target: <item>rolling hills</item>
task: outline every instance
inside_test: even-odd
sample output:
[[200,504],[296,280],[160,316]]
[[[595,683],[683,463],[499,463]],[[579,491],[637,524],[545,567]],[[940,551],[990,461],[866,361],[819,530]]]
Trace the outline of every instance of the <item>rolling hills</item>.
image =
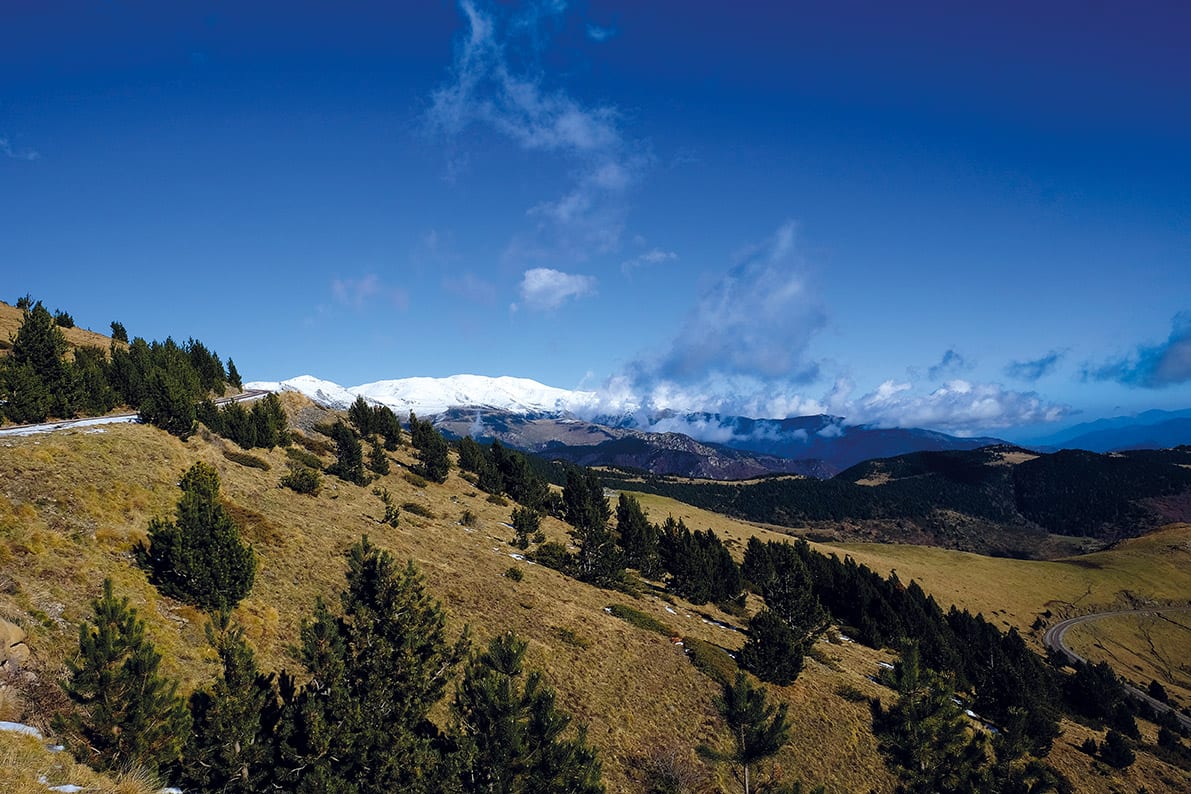
[[922,452],[861,463],[827,480],[773,477],[742,483],[693,482],[612,470],[603,473],[607,483],[669,496],[746,520],[782,526],[821,526],[834,536],[858,540],[892,540],[1019,557],[1047,557],[1096,548],[1125,537],[1137,536],[1160,524],[1191,519],[1191,468],[1191,448],[1100,455],[1073,449],[1045,455],[1009,446],[992,446],[970,451]]
[[[251,453],[270,468],[236,462],[237,447],[205,432],[185,443],[151,426],[127,425],[0,441],[0,551],[5,579],[0,585],[0,616],[24,629],[31,656],[11,683],[6,714],[48,730],[50,716],[62,703],[55,686],[100,581],[109,576],[146,619],[150,636],[164,655],[164,667],[189,689],[211,679],[215,662],[203,635],[204,615],[156,592],[130,555],[153,517],[169,513],[180,472],[199,459],[219,470],[226,504],[259,554],[261,565],[254,590],[234,612],[267,669],[295,669],[290,648],[317,595],[331,596],[342,581],[342,551],[364,532],[402,559],[413,558],[444,605],[453,630],[468,624],[479,639],[512,629],[530,641],[530,663],[543,669],[565,708],[589,726],[589,738],[600,749],[610,790],[642,791],[650,755],[673,753],[701,775],[700,790],[714,790],[719,772],[694,758],[696,744],[719,741],[721,728],[711,703],[718,686],[696,669],[669,637],[637,628],[608,614],[604,607],[621,602],[654,617],[677,635],[735,650],[742,641],[739,618],[713,607],[695,607],[648,589],[635,596],[595,589],[542,566],[518,561],[507,524],[510,508],[492,503],[454,472],[443,485],[422,485],[404,475],[414,462],[405,449],[393,453],[394,471],[376,482],[409,508],[396,529],[381,524],[382,504],[370,489],[328,478],[319,496],[300,496],[276,484],[289,459],[281,449]],[[890,655],[838,640],[820,642],[795,685],[771,689],[791,709],[795,737],[778,759],[788,778],[826,783],[828,791],[892,791],[892,781],[878,756],[866,706],[836,693],[889,694],[869,679]],[[1082,606],[1116,600],[1124,579],[1107,577],[1119,552],[1107,552],[1096,566],[999,560],[966,555],[956,573],[937,556],[956,553],[907,546],[847,548],[875,566],[893,567],[924,582],[941,600],[997,614],[1020,628],[1053,600],[1078,601],[1081,578],[1089,584]],[[1106,791],[1121,784],[1173,791],[1189,781],[1185,774],[1145,755],[1130,769],[1102,779],[1075,746],[1092,732],[1075,723],[1064,723],[1065,734],[1050,759],[1089,791]],[[644,495],[650,514],[683,516],[695,527],[714,527],[739,554],[749,537],[782,538],[767,529]],[[1135,597],[1163,598],[1189,589],[1186,566],[1173,560],[1170,575],[1131,584]],[[28,741],[0,735],[0,753],[21,761],[34,775],[48,763]],[[1163,543],[1129,547],[1135,565],[1168,557],[1170,542],[1186,544],[1186,531],[1172,530]],[[291,417],[317,409],[292,394],[283,400]],[[547,537],[566,542],[566,525],[546,518]],[[1048,564],[1071,572],[1077,579],[1061,586],[1050,570]],[[51,782],[82,781],[86,773],[77,770]],[[503,576],[511,566],[523,571],[519,582]],[[989,570],[976,574],[971,566],[986,559]],[[474,515],[470,527],[462,522],[464,510]]]

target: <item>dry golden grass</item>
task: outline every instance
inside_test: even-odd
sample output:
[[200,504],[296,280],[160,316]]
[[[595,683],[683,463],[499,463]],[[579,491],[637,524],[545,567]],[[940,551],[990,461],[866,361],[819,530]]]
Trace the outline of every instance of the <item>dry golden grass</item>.
[[821,551],[849,555],[884,575],[895,570],[902,581],[917,580],[944,605],[951,603],[983,614],[1003,628],[1014,626],[1026,631],[1038,616],[1048,610],[1056,617],[1155,603],[1184,602],[1191,598],[1191,524],[1172,525],[1145,536],[1124,541],[1112,550],[1059,560],[1035,561],[994,558],[930,547],[884,544],[817,544]]
[[[719,687],[696,670],[670,638],[631,625],[603,611],[610,602],[626,603],[688,636],[735,650],[744,636],[704,619],[739,625],[740,621],[713,608],[668,601],[647,588],[639,598],[594,589],[542,567],[513,560],[509,522],[512,505],[497,506],[453,472],[446,484],[419,488],[404,477],[412,459],[407,448],[394,453],[394,472],[373,484],[387,489],[395,502],[423,504],[435,518],[403,514],[397,529],[380,523],[385,508],[371,490],[327,477],[318,497],[302,496],[278,485],[288,459],[282,450],[252,452],[271,463],[271,472],[242,466],[224,458],[220,442],[196,436],[185,444],[152,427],[130,425],[0,440],[0,568],[8,582],[0,591],[0,615],[24,627],[35,658],[30,667],[50,682],[62,674],[62,660],[76,651],[77,624],[90,616],[89,603],[109,576],[145,618],[149,635],[163,654],[165,671],[181,679],[185,691],[204,684],[215,674],[214,656],[205,644],[203,614],[158,594],[131,559],[153,516],[169,516],[178,497],[177,479],[190,464],[200,459],[219,469],[224,497],[256,549],[260,563],[254,590],[235,612],[266,668],[297,671],[290,649],[318,594],[334,600],[342,584],[344,551],[364,533],[399,558],[416,560],[432,593],[442,601],[453,632],[469,624],[477,642],[512,628],[529,641],[529,663],[545,671],[563,706],[589,728],[589,739],[600,748],[610,791],[639,791],[648,755],[671,751],[695,765],[693,750],[700,743],[721,741],[723,729],[711,703]],[[891,791],[894,784],[875,750],[867,705],[836,694],[849,686],[871,697],[891,694],[867,678],[889,654],[855,645],[822,643],[795,685],[770,689],[792,707],[793,739],[776,760],[785,778],[826,783],[830,792]],[[671,513],[695,528],[714,527],[739,555],[750,534],[778,540],[782,535],[656,497],[641,497],[656,522]],[[567,541],[566,526],[548,518],[543,527],[550,540]],[[22,719],[48,727],[35,696]],[[957,587],[940,578],[940,601],[953,600]],[[513,564],[523,569],[523,580],[516,583],[502,574]],[[289,410],[304,409],[301,398],[286,396]],[[458,523],[465,509],[476,517],[473,527]],[[871,549],[875,568],[884,549]]]
[[[1191,598],[1191,524],[1176,524],[1119,544],[1113,549],[1076,558],[1044,562],[994,558],[936,548],[897,544],[810,544],[821,552],[849,555],[885,576],[895,569],[903,583],[915,579],[945,607],[953,603],[979,613],[1004,628],[1016,627],[1040,649],[1042,632],[1029,630],[1038,615],[1049,609],[1056,617],[1152,603],[1187,603]],[[1077,749],[1088,736],[1101,740],[1105,737],[1066,719],[1061,722],[1062,734],[1047,760],[1076,783],[1077,792],[1167,791],[1191,791],[1191,776],[1140,752],[1134,766],[1124,772],[1109,770]],[[691,528],[713,528],[738,555],[750,536],[780,540],[786,533],[740,521],[652,494],[635,494],[655,522],[669,515],[683,519]],[[1164,658],[1187,664],[1187,639],[1173,630],[1154,633]],[[1124,630],[1111,639],[1140,655],[1138,665],[1149,655]],[[877,691],[861,690],[870,695],[881,695],[881,687],[871,686]],[[1143,723],[1143,732],[1154,733],[1153,727]],[[846,708],[842,699],[836,707]]]
[[44,742],[36,738],[0,730],[0,790],[8,794],[45,794],[47,787],[68,784],[80,786],[89,794],[151,794],[160,790],[162,784],[154,777],[138,771],[112,776],[97,773],[86,766],[75,762],[68,752],[52,752]]
[[[75,326],[77,327],[61,329],[70,347],[97,346],[107,350],[112,340],[107,335]],[[15,307],[0,300],[0,341],[7,342],[16,334],[23,321],[23,312]],[[0,356],[7,354],[7,348],[1,345]],[[47,306],[53,312],[53,307]]]
[[1066,636],[1067,646],[1089,660],[1108,662],[1116,671],[1143,689],[1153,680],[1157,680],[1166,690],[1172,701],[1182,706],[1191,705],[1191,611],[1158,616],[1141,614],[1109,617],[1072,626]]
[[[715,609],[668,602],[649,592],[636,599],[591,588],[543,567],[514,561],[509,522],[512,506],[497,506],[453,472],[446,484],[419,488],[404,479],[410,450],[397,451],[393,473],[373,483],[389,490],[395,502],[422,504],[436,517],[427,519],[403,512],[398,529],[382,525],[383,504],[370,490],[327,477],[318,497],[300,496],[277,485],[287,460],[282,450],[253,452],[271,463],[271,471],[243,467],[223,457],[221,443],[196,436],[185,444],[152,427],[130,425],[0,440],[0,562],[12,583],[0,597],[0,614],[26,628],[37,668],[47,678],[62,674],[62,660],[75,651],[78,623],[86,618],[104,577],[111,577],[147,622],[147,632],[165,658],[163,667],[190,691],[215,675],[214,657],[204,641],[204,615],[158,594],[132,560],[132,549],[144,538],[150,518],[172,513],[180,474],[197,459],[219,469],[223,494],[261,561],[254,590],[235,612],[267,668],[296,670],[290,649],[318,594],[333,599],[342,585],[344,551],[364,533],[402,559],[413,558],[444,605],[454,632],[469,624],[477,642],[512,628],[529,641],[529,662],[545,670],[564,707],[588,727],[590,740],[600,748],[610,790],[639,790],[640,768],[651,750],[677,748],[692,757],[697,744],[717,741],[722,731],[711,701],[719,688],[694,668],[669,638],[635,627],[603,611],[609,603],[623,601],[687,635],[735,649],[743,635],[705,621],[703,614],[723,623],[740,623]],[[826,655],[839,658],[834,670],[813,660],[795,685],[775,691],[794,706],[795,739],[777,760],[787,776],[828,783],[830,791],[891,790],[891,781],[875,751],[865,704],[850,703],[834,693],[842,681],[875,695],[880,689],[866,679],[888,655],[853,645],[824,646]],[[566,526],[550,518],[543,525],[550,540],[567,541]],[[512,564],[522,568],[524,579],[517,583],[502,575]],[[465,509],[476,517],[471,528],[458,523]],[[26,714],[24,718],[46,728],[46,715]]]

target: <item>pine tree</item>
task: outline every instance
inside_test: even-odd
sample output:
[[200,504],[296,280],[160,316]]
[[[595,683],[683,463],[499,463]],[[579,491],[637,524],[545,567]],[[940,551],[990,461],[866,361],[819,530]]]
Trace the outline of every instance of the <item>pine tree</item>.
[[612,587],[623,580],[624,568],[623,556],[607,523],[611,511],[598,477],[590,470],[573,467],[567,471],[567,482],[563,491],[567,520],[573,527],[572,535],[578,548],[574,566],[574,575],[581,580],[602,587]]
[[221,677],[208,689],[194,692],[189,701],[194,730],[187,739],[179,769],[180,784],[186,790],[225,792],[229,794],[252,794],[266,789],[273,767],[273,734],[279,714],[279,705],[273,676],[261,673],[241,627],[224,624],[217,635],[211,623],[207,628],[207,637],[219,654],[223,668]]
[[748,639],[739,653],[739,662],[741,667],[751,672],[763,681],[785,686],[792,684],[803,669],[804,657],[809,649],[808,644],[795,635],[787,623],[767,608],[751,618],[748,629]]
[[457,446],[459,467],[464,471],[478,473],[489,461],[488,452],[470,436],[465,436],[458,441]]
[[113,409],[118,403],[118,397],[110,385],[109,366],[105,352],[101,347],[84,346],[74,349],[74,359],[70,366],[78,395],[76,399],[78,407],[88,415],[101,415]]
[[201,394],[215,393],[219,397],[225,392],[227,377],[222,361],[217,355],[198,340],[190,338],[182,348],[189,359],[190,366],[197,377]]
[[312,679],[308,686],[288,696],[281,728],[280,777],[286,787],[300,790],[378,792],[436,790],[443,773],[438,733],[426,716],[440,698],[453,670],[467,652],[466,632],[453,643],[447,643],[444,617],[438,603],[425,592],[424,582],[411,562],[399,568],[388,553],[376,548],[365,537],[348,552],[347,589],[341,594],[342,616],[335,616],[320,602],[313,621],[303,626],[300,656]]
[[218,499],[219,483],[218,474],[213,466],[200,462],[193,465],[184,475],[180,484],[183,494],[178,503],[174,523],[154,518],[149,527],[148,547],[140,547],[139,556],[160,591],[209,611],[233,609],[251,591],[256,567],[255,555],[251,547],[242,542],[238,529]]
[[563,493],[566,521],[580,532],[592,529],[604,529],[611,515],[611,510],[598,476],[593,470],[576,467],[569,467]]
[[523,507],[517,507],[512,511],[511,522],[515,535],[515,545],[522,550],[528,548],[531,537],[537,534],[540,530],[541,515],[537,511]]
[[1114,729],[1109,729],[1104,742],[1100,745],[1100,755],[1105,762],[1118,769],[1123,769],[1133,764],[1135,760],[1135,754],[1124,734]]
[[[237,390],[243,390],[243,385],[242,380],[233,360],[229,357],[227,361],[227,383]],[[126,337],[123,341],[127,341]]]
[[197,419],[195,404],[195,389],[189,382],[194,376],[178,364],[169,368],[155,367],[146,374],[143,396],[140,401],[139,411],[142,421],[157,426],[170,433],[184,439],[194,433]]
[[598,754],[586,744],[583,728],[571,739],[562,737],[572,719],[555,706],[555,694],[538,671],[524,672],[524,657],[527,644],[511,633],[493,638],[484,652],[473,655],[455,694],[453,710],[465,760],[460,776],[463,791],[509,794],[516,792],[572,792],[576,794],[598,794],[604,791]]
[[764,687],[754,687],[744,673],[738,673],[734,682],[724,682],[721,696],[716,698],[715,705],[727,724],[732,743],[730,752],[722,753],[706,747],[700,748],[702,753],[715,761],[732,763],[737,779],[742,783],[745,794],[761,789],[755,785],[754,770],[759,763],[776,754],[789,740],[790,723],[787,718],[787,704],[776,706],[768,703]]
[[347,651],[343,628],[319,596],[316,600],[313,620],[303,623],[300,633],[299,657],[309,676],[309,682],[299,690],[289,675],[282,675],[279,682],[282,710],[276,731],[277,752],[274,773],[277,788],[286,791],[356,794],[359,790],[352,780],[348,767],[353,761],[354,743],[353,732],[361,719],[359,711],[364,706],[353,698],[347,670]]
[[949,679],[920,668],[917,645],[910,644],[896,665],[890,682],[898,694],[898,701],[886,712],[877,700],[873,705],[874,730],[879,740],[878,748],[902,782],[899,791],[909,794],[948,794],[981,790],[984,768],[988,760],[982,737],[971,730],[959,706],[953,702],[954,688]]
[[357,396],[348,410],[348,420],[361,438],[366,438],[377,432],[373,427],[373,411],[363,396]]
[[337,458],[336,463],[329,467],[328,471],[344,480],[360,485],[368,483],[368,477],[364,470],[364,465],[362,449],[358,440],[350,428],[340,420],[333,427],[330,435],[336,444]]
[[377,474],[382,476],[388,474],[390,470],[390,463],[384,449],[379,440],[374,440],[370,452],[368,464],[370,470]]
[[125,326],[120,322],[116,321],[112,321],[110,325],[112,333],[112,340],[127,344],[129,340]]
[[722,541],[712,530],[691,532],[684,522],[668,517],[660,531],[659,550],[663,567],[671,575],[667,585],[670,590],[695,604],[727,601],[738,597],[744,587],[740,570]]
[[255,432],[255,446],[271,449],[276,446],[286,446],[291,442],[287,430],[287,420],[280,400],[276,394],[270,393],[263,398],[253,403],[251,417]]
[[17,423],[32,423],[45,421],[52,409],[52,397],[45,383],[30,364],[6,361],[0,372],[3,402],[0,406],[8,419]]
[[[76,409],[72,399],[76,394],[69,369],[64,359],[67,343],[62,331],[57,327],[50,312],[39,301],[24,311],[22,323],[11,342],[12,348],[4,363],[4,369],[21,371],[9,377],[9,389],[13,399],[6,409],[8,416],[17,422],[39,422],[50,416],[65,418],[73,416]],[[31,389],[34,396],[26,398],[17,387]]]
[[417,448],[419,463],[417,471],[420,475],[434,482],[442,483],[446,481],[450,466],[448,454],[449,446],[441,434],[435,429],[429,421],[421,422],[420,440],[414,443]]
[[154,771],[176,760],[189,726],[189,716],[183,701],[176,695],[177,683],[157,674],[161,658],[144,634],[144,626],[125,598],[115,598],[111,581],[105,579],[102,597],[92,603],[94,619],[80,626],[78,659],[67,662],[69,677],[63,688],[76,708],[57,722],[57,728],[66,734],[76,756],[99,770],[126,770],[138,767]]
[[753,574],[764,581],[762,589],[767,608],[750,621],[749,638],[741,653],[741,665],[763,680],[784,685],[792,684],[803,668],[803,658],[810,650],[815,640],[829,625],[829,618],[814,593],[810,572],[795,548],[784,543],[770,545],[766,551],[763,565],[757,560],[754,551]]
[[659,544],[659,529],[649,522],[637,499],[630,495],[622,492],[619,496],[616,513],[619,542],[624,552],[626,565],[639,571],[642,576],[655,580],[664,573],[658,548]]
[[384,441],[385,449],[389,451],[395,451],[402,443],[402,433],[400,423],[393,411],[386,405],[375,405],[373,409],[372,425],[373,432],[380,434]]
[[[493,492],[504,492],[512,499],[525,507],[540,511],[544,510],[547,499],[550,493],[547,483],[531,469],[525,454],[506,448],[494,441],[489,450],[493,468],[498,476],[492,482]],[[486,471],[481,477],[481,483],[493,477]]]

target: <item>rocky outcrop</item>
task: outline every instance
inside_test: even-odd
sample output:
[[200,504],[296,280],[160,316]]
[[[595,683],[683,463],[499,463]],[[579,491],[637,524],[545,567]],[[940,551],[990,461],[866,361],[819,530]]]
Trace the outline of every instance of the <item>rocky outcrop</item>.
[[0,619],[0,672],[12,672],[20,668],[28,659],[31,651],[25,643],[26,633],[18,626],[4,619]]

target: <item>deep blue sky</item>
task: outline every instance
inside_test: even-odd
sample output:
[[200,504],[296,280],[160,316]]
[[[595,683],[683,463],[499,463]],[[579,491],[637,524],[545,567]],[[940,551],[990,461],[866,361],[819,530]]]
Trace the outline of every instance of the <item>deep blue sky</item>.
[[646,404],[776,415],[829,411],[862,420],[1018,437],[1105,415],[1191,406],[1191,4],[1181,3],[1002,3],[976,9],[949,3],[757,3],[751,8],[707,2],[466,3],[35,2],[6,7],[0,33],[0,299],[32,294],[98,331],[119,318],[133,335],[196,337],[235,361],[246,379],[283,379],[307,372],[346,385],[414,375],[506,374],[635,397]]

